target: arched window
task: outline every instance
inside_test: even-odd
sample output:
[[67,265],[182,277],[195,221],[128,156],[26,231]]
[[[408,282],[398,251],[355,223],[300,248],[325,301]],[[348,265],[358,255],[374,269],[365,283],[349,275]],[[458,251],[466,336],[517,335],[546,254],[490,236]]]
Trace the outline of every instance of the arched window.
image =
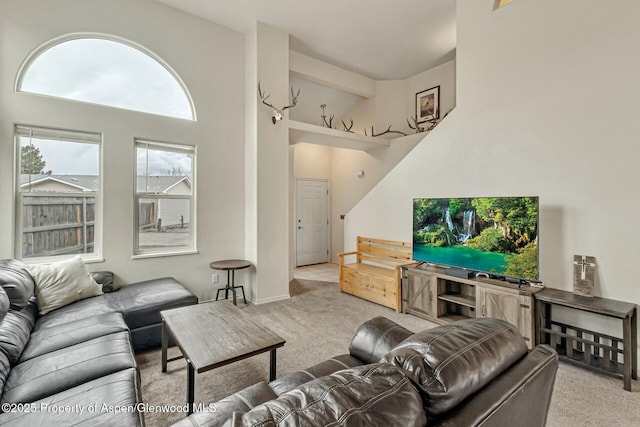
[[62,38],[49,43],[32,53],[23,66],[19,74],[16,89],[20,91],[156,114],[191,120],[195,120],[195,113],[189,93],[176,73],[164,62],[139,46],[124,41],[108,39],[103,36],[81,36],[75,35]]

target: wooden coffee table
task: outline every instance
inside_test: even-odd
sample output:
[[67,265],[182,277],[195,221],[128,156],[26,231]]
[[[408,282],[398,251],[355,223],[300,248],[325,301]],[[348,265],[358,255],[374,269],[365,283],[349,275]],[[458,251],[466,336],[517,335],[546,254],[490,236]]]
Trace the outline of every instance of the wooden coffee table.
[[[276,349],[285,345],[285,340],[254,321],[247,314],[227,300],[210,302],[162,311],[160,312],[162,320],[162,373],[167,371],[167,362],[185,358],[187,362],[187,392],[188,414],[193,413],[194,397],[195,373],[200,373],[262,353],[270,351],[269,381],[274,381],[276,373]],[[167,360],[167,352],[169,333],[182,352],[182,356]]]

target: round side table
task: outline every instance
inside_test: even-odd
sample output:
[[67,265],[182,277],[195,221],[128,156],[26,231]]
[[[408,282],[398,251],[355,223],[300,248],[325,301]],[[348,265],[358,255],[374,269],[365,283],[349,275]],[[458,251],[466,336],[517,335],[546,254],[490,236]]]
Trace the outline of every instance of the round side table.
[[251,262],[244,260],[231,259],[233,260],[222,260],[211,262],[210,267],[211,269],[227,271],[227,283],[225,287],[217,289],[216,298],[216,302],[218,299],[220,291],[225,291],[225,299],[228,299],[229,291],[231,291],[233,299],[233,304],[237,306],[236,299],[236,289],[240,288],[242,291],[244,303],[247,304],[244,289],[242,285],[235,285],[235,271],[248,268],[252,266]]

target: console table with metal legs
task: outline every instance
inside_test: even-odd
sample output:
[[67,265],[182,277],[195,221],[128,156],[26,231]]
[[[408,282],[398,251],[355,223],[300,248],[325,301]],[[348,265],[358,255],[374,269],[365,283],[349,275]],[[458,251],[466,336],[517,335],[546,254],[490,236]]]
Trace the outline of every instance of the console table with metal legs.
[[[536,343],[548,344],[558,351],[561,360],[609,375],[622,378],[625,390],[631,391],[631,379],[637,379],[637,310],[635,304],[603,298],[579,296],[567,291],[547,288],[535,294],[536,306]],[[622,338],[609,335],[552,320],[552,307],[556,305],[622,320]],[[622,355],[622,363],[618,357]]]

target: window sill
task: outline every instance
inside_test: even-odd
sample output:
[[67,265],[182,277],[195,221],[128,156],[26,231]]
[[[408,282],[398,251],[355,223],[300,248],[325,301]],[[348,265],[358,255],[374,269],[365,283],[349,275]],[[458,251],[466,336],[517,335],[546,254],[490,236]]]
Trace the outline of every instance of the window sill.
[[104,258],[99,256],[89,257],[84,257],[80,254],[75,255],[61,255],[49,257],[42,257],[21,259],[17,258],[22,262],[27,265],[34,264],[49,264],[55,262],[66,260],[70,259],[76,256],[80,256],[84,264],[102,263],[106,261]]
[[186,250],[184,251],[177,251],[157,253],[146,253],[134,255],[130,258],[134,260],[141,259],[153,258],[164,257],[174,256],[189,255],[194,255],[200,253],[196,250]]

